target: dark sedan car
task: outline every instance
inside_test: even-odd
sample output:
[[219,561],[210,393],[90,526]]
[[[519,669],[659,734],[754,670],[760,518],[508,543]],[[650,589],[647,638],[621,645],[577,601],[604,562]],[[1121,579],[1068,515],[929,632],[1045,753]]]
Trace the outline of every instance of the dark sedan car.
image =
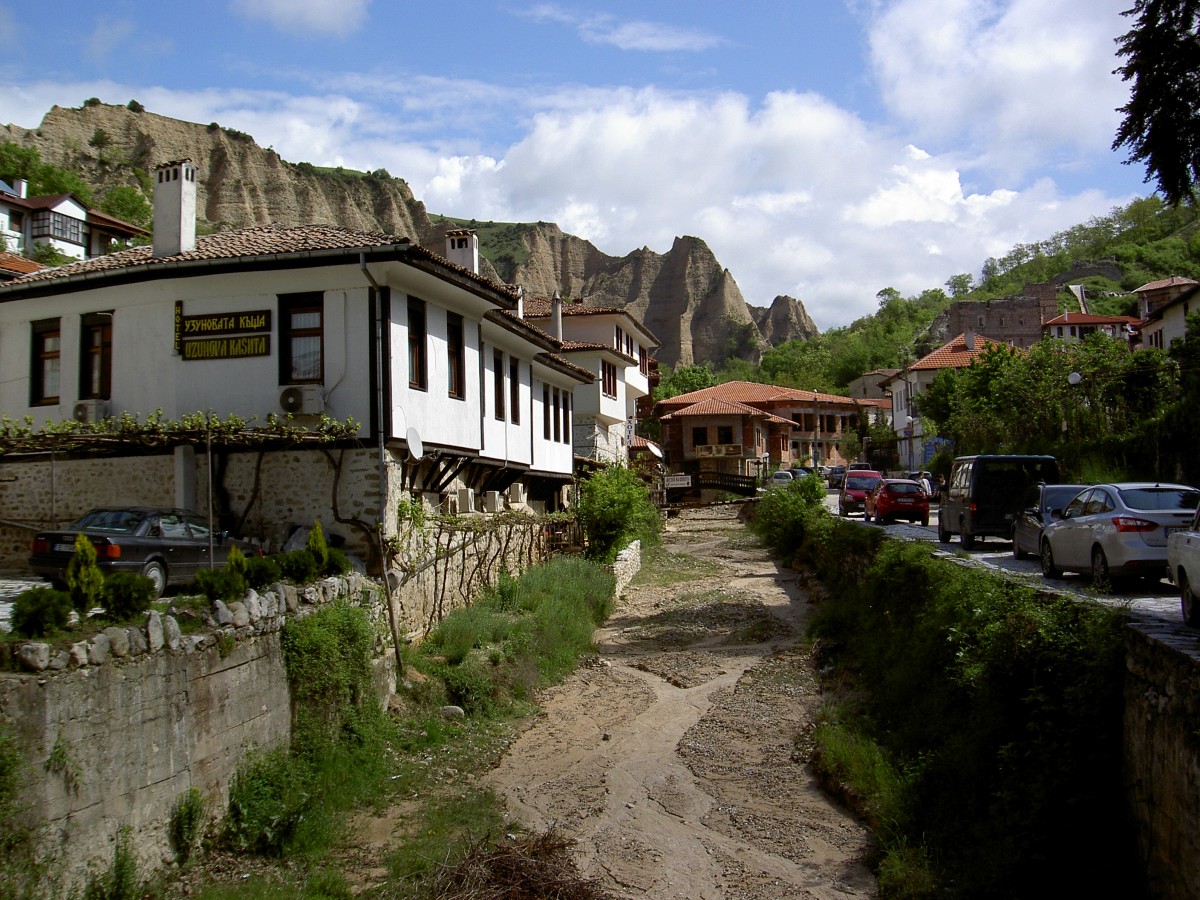
[[154,583],[156,597],[169,585],[188,584],[200,569],[210,566],[210,543],[216,564],[223,565],[233,544],[224,533],[211,533],[206,520],[196,513],[177,509],[142,507],[93,509],[66,530],[39,532],[32,541],[30,563],[33,572],[60,584],[65,583],[66,570],[73,554],[76,534],[85,534],[96,549],[98,566],[104,573],[131,572],[143,574]]
[[1015,559],[1022,559],[1030,556],[1035,557],[1039,555],[1043,528],[1052,521],[1051,511],[1055,509],[1062,510],[1086,486],[1079,484],[1039,484],[1031,495],[1032,502],[1024,508],[1014,519],[1012,530],[1012,553]]

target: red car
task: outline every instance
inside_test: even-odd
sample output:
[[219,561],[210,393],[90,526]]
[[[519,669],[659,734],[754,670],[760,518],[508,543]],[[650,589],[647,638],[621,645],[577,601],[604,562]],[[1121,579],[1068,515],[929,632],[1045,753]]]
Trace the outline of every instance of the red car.
[[863,510],[866,498],[876,485],[882,478],[882,473],[872,470],[847,470],[839,496],[839,515],[846,516],[855,511]]
[[917,481],[905,479],[881,479],[867,496],[864,507],[864,519],[882,524],[891,521],[902,520],[927,526],[929,522],[929,496]]

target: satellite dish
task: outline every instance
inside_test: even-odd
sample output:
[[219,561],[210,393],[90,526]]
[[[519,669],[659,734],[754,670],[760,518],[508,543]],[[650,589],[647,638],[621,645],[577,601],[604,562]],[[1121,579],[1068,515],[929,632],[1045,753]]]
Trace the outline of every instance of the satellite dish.
[[650,453],[654,456],[658,458],[663,458],[663,452],[657,445],[652,443],[648,443],[647,446]]
[[416,428],[411,426],[407,429],[406,438],[410,455],[416,459],[423,457],[424,453],[423,443],[419,434]]

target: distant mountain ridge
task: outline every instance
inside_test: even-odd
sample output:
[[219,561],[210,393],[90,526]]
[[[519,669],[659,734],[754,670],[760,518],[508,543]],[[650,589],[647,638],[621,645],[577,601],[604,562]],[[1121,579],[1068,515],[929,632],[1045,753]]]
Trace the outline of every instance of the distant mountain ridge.
[[[0,139],[36,148],[44,161],[76,171],[101,194],[119,184],[139,185],[150,198],[149,170],[165,162],[191,158],[199,173],[197,205],[200,229],[236,228],[259,224],[330,224],[357,230],[409,237],[434,252],[444,253],[445,230],[461,226],[461,221],[430,215],[404,181],[385,172],[361,173],[285,161],[273,149],[260,147],[251,136],[213,124],[205,126],[126,107],[92,102],[80,108],[52,107],[36,130],[4,125]],[[482,274],[510,284],[520,284],[533,296],[551,296],[556,292],[592,304],[624,308],[660,338],[659,360],[670,366],[703,362],[718,365],[730,356],[755,361],[767,347],[815,336],[819,332],[800,300],[780,296],[767,308],[749,307],[729,270],[722,267],[703,240],[691,236],[677,237],[666,255],[642,248],[619,258],[607,255],[582,238],[565,233],[554,223],[470,223],[480,234]],[[105,141],[93,140],[102,131]]]

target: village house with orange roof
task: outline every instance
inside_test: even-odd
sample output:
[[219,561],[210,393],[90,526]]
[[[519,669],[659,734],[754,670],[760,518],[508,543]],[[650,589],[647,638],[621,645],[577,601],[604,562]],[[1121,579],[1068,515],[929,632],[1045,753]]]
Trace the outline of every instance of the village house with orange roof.
[[1140,321],[1137,317],[1127,316],[1108,316],[1075,311],[1066,311],[1061,314],[1044,322],[1042,328],[1043,336],[1070,342],[1078,342],[1089,334],[1100,333],[1132,345],[1136,340]]
[[933,442],[927,438],[922,419],[914,401],[929,388],[940,371],[949,368],[965,368],[991,347],[1007,347],[1006,343],[976,334],[969,329],[900,371],[883,384],[891,391],[893,420],[893,426],[898,436],[898,449],[902,464],[909,470],[920,470],[935,454]]
[[[840,447],[844,436],[857,429],[865,402],[846,397],[752,382],[735,381],[661,400],[655,405],[655,418],[662,424],[662,443],[668,472],[683,474],[721,473],[746,479],[759,480],[771,469],[846,463]],[[887,401],[867,401],[873,410]]]

